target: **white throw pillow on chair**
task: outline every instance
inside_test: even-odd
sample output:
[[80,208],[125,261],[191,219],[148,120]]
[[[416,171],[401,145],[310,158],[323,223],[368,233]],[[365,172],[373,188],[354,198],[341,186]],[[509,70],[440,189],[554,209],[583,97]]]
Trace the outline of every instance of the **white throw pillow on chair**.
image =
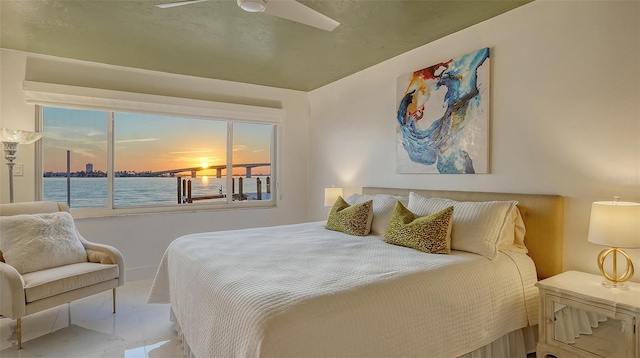
[[75,263],[87,262],[87,253],[76,233],[75,227],[72,216],[67,212],[58,212],[42,214],[28,214],[0,217],[0,249],[3,253],[6,263],[14,267],[18,272],[22,274]]

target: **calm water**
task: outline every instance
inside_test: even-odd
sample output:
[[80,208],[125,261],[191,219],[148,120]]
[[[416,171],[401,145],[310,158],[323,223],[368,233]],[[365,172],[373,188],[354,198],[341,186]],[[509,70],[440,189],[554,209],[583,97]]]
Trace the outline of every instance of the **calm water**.
[[[177,203],[177,178],[162,178],[126,177],[124,178],[115,178],[114,187],[114,207],[148,206]],[[90,207],[107,207],[107,178],[71,178],[71,207],[75,208]],[[192,196],[216,195],[220,193],[227,194],[226,178],[209,178],[199,177],[197,178],[184,178],[192,181]],[[67,202],[67,178],[43,178],[43,200],[62,202]],[[254,177],[249,179],[244,178],[244,194],[253,199],[257,198],[257,178],[261,178],[262,184],[263,200],[269,200],[270,195],[266,194],[266,177]],[[225,202],[226,199],[199,200],[198,202]],[[235,178],[236,188],[234,192],[238,193],[238,178]]]

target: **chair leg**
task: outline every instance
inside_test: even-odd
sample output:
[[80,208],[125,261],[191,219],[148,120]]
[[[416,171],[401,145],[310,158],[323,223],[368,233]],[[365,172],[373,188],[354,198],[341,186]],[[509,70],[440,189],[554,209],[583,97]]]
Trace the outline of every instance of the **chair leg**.
[[[17,342],[18,350],[22,350],[22,325],[21,318],[17,318],[16,322],[17,324]],[[113,291],[113,312],[115,315],[116,311],[116,288],[114,288]],[[68,303],[68,307],[69,325],[71,324],[71,320],[70,303]]]
[[22,334],[21,329],[22,327],[21,318],[17,318],[17,342],[18,350],[21,350],[22,346]]

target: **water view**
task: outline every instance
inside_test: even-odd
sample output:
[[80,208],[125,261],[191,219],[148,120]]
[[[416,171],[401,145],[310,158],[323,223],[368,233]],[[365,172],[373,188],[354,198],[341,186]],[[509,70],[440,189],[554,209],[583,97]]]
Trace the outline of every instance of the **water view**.
[[[116,177],[114,184],[114,207],[121,207],[168,205],[177,204],[177,177]],[[92,178],[72,177],[70,181],[71,195],[71,208],[107,207],[107,178]],[[214,196],[227,193],[226,178],[218,178],[200,177],[194,178],[182,177],[192,182],[192,197]],[[59,177],[44,177],[43,182],[43,200],[62,202],[67,202],[67,179]],[[257,200],[257,179],[262,180],[262,200],[270,200],[270,194],[266,194],[266,177],[253,177],[248,179],[243,177],[243,193],[247,196],[247,200]],[[226,202],[226,198],[200,200],[196,202]],[[235,178],[235,193],[238,193],[238,178]]]

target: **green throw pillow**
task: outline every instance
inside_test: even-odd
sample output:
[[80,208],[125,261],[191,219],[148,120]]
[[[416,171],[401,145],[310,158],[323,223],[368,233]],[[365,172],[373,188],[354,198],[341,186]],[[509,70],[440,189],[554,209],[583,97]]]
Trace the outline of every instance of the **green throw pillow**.
[[373,201],[371,200],[351,206],[341,197],[338,197],[332,208],[327,221],[326,228],[330,230],[342,232],[350,235],[365,236],[369,234],[373,217]]
[[422,217],[416,215],[406,208],[399,202],[397,202],[391,217],[387,231],[385,235],[385,242],[396,245],[408,247],[428,253],[449,254],[451,250],[450,246],[451,242],[451,233],[453,213],[453,206],[448,207],[436,213]]

